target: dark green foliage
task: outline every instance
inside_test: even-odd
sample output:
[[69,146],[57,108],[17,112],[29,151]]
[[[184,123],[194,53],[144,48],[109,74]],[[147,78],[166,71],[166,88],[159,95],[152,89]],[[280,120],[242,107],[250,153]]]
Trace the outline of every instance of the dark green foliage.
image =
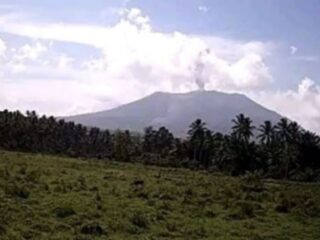
[[81,233],[87,235],[94,235],[99,236],[103,234],[104,232],[102,228],[99,224],[95,223],[91,223],[93,224],[86,224],[81,227]]
[[136,226],[143,229],[147,229],[149,226],[149,219],[147,214],[140,211],[136,211],[138,212],[134,212],[130,218],[131,223]]
[[55,216],[58,218],[65,218],[73,215],[76,214],[73,208],[71,207],[58,207],[56,208],[55,208],[53,212],[54,212]]
[[229,216],[232,219],[237,220],[249,218],[253,218],[255,215],[255,209],[256,209],[258,205],[253,202],[247,201],[237,201],[235,204],[234,208]]
[[[269,121],[265,121],[262,125],[257,128],[252,125],[252,120],[240,113],[234,120],[230,136],[212,132],[200,118],[194,121],[187,132],[187,138],[175,138],[167,128],[163,127],[156,129],[147,126],[143,135],[125,130],[118,130],[112,133],[108,130],[103,131],[97,128],[91,128],[75,123],[44,116],[40,117],[33,111],[22,115],[19,111],[11,112],[5,110],[0,112],[0,148],[8,150],[66,155],[72,157],[85,158],[92,157],[105,160],[112,159],[122,162],[139,162],[150,165],[177,167],[184,167],[192,169],[206,169],[214,172],[218,171],[235,176],[242,175],[248,172],[259,171],[264,178],[286,179],[311,182],[320,180],[320,138],[315,134],[303,129],[296,123],[283,118],[275,125]],[[19,177],[35,183],[41,179],[36,170],[32,172],[21,165]],[[68,191],[68,187],[62,185],[54,187],[55,190]],[[80,181],[81,188],[85,190],[86,184]]]
[[8,184],[5,188],[5,190],[6,194],[11,196],[23,199],[27,199],[29,197],[30,193],[27,189],[26,186],[14,184]]

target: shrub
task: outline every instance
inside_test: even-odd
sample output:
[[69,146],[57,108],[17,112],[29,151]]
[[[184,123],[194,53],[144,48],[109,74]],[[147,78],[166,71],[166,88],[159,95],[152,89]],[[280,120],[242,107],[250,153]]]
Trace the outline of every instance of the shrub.
[[72,207],[58,207],[54,209],[54,212],[57,218],[65,218],[76,214],[76,213]]
[[177,225],[179,224],[174,221],[168,221],[166,224],[166,228],[168,231],[169,232],[178,232],[181,228],[181,226]]
[[32,170],[27,172],[26,175],[26,180],[29,182],[38,183],[41,176],[41,173],[39,169],[35,170]]
[[87,224],[82,226],[80,232],[83,234],[90,235],[94,235],[99,236],[103,234],[104,234],[103,228],[98,224],[97,223],[93,223],[91,224]]
[[278,200],[276,205],[275,208],[276,211],[282,213],[287,213],[291,210],[293,206],[293,202],[286,197],[284,196],[282,197]]
[[204,213],[205,217],[212,218],[216,217],[217,216],[217,212],[216,214],[213,210],[207,209],[207,211],[206,209]]
[[22,165],[22,167],[21,165],[18,171],[19,174],[24,175],[27,173],[27,166],[26,165]]
[[290,191],[284,192],[279,194],[278,198],[276,200],[276,204],[275,209],[277,212],[284,213],[295,212],[301,215],[304,215],[314,217],[319,215],[320,213],[320,208],[318,204],[316,202],[312,194],[308,192],[300,192],[292,190]]
[[256,171],[252,172],[246,172],[246,174],[241,177],[242,185],[243,190],[247,192],[260,192],[264,190],[264,184],[262,180],[262,176],[261,176],[260,172]]
[[138,212],[134,212],[130,218],[131,223],[136,226],[140,228],[147,229],[149,226],[149,220],[147,214],[143,213],[139,211]]
[[98,191],[95,196],[95,200],[98,202],[101,202],[102,200],[101,196]]
[[30,193],[26,188],[25,186],[20,186],[16,184],[14,184],[12,185],[6,186],[5,190],[6,194],[12,196],[12,197],[16,197],[24,199],[27,199],[29,197]]
[[258,206],[254,203],[249,201],[237,201],[233,209],[229,215],[230,218],[235,219],[244,219],[251,218],[255,217],[255,210]]
[[290,174],[290,179],[296,181],[314,182],[315,182],[319,181],[320,177],[320,172],[318,169],[314,169],[308,168],[303,171],[299,170],[299,169],[291,171]]

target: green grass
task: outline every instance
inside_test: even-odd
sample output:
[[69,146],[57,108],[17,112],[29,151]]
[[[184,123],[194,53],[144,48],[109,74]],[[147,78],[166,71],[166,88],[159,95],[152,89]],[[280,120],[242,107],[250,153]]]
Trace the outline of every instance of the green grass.
[[181,169],[164,168],[123,163],[73,159],[34,154],[0,152],[0,239],[8,240],[23,239],[153,239],[233,239],[237,240],[288,239],[320,239],[320,185],[310,184],[270,181],[266,182],[241,178],[233,178],[211,173]]

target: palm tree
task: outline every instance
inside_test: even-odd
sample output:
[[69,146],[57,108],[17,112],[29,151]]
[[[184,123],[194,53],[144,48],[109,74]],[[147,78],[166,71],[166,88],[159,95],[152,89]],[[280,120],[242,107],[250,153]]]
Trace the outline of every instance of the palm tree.
[[205,133],[206,129],[205,125],[206,125],[201,119],[197,119],[191,124],[189,128],[190,128],[188,132],[190,144],[190,149],[192,152],[192,156],[193,160],[197,160],[197,161],[201,162],[202,150],[205,137]]
[[277,125],[276,124],[275,128],[277,132],[278,136],[280,139],[282,143],[286,143],[289,139],[289,122],[287,118],[281,118]]
[[297,161],[298,149],[299,151],[297,143],[299,142],[299,141],[301,129],[299,125],[295,122],[289,122],[289,120],[285,118],[281,118],[279,122],[276,127],[278,135],[282,144],[282,158],[284,174],[284,179],[288,179],[289,175],[289,171],[292,166],[292,165],[296,165]]
[[288,128],[289,137],[291,142],[296,143],[300,140],[301,134],[301,128],[297,122],[290,122]]
[[196,136],[201,135],[203,134],[206,127],[205,128],[206,123],[204,123],[201,119],[197,119],[188,127],[190,128],[188,132],[189,137],[191,138]]
[[237,118],[232,120],[232,121],[234,124],[233,128],[232,126],[233,134],[236,138],[237,139],[247,144],[248,142],[249,144],[250,137],[253,136],[253,131],[255,128],[256,127],[252,126],[252,121],[249,117],[245,117],[244,114],[239,114],[239,115],[235,117]]
[[245,117],[244,114],[239,114],[236,118],[231,121],[235,124],[232,128],[233,131],[231,136],[232,136],[230,143],[231,155],[231,160],[232,164],[231,169],[231,174],[236,175],[243,174],[246,170],[250,170],[253,165],[254,157],[254,153],[252,153],[253,146],[250,142],[250,137],[253,136],[253,130],[256,128],[252,125],[252,121],[249,117]]
[[260,134],[256,137],[261,140],[259,141],[263,144],[265,144],[269,146],[272,141],[274,140],[275,128],[272,124],[271,121],[265,121],[264,124],[261,124],[258,130],[259,130]]
[[207,168],[211,165],[212,161],[213,154],[213,150],[214,138],[211,130],[206,129],[203,143],[203,155],[202,153],[200,160],[201,158],[201,163]]

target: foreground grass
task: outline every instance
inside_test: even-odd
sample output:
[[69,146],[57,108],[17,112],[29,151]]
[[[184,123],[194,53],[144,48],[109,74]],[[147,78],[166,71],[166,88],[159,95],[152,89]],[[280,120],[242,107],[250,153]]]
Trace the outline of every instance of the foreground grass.
[[320,239],[320,186],[315,184],[301,184],[270,182],[227,177],[205,172],[145,166],[137,164],[128,164],[90,160],[82,160],[20,153],[0,152],[0,239],[14,240],[19,239],[139,239],[249,239],[257,240],[268,239]]

